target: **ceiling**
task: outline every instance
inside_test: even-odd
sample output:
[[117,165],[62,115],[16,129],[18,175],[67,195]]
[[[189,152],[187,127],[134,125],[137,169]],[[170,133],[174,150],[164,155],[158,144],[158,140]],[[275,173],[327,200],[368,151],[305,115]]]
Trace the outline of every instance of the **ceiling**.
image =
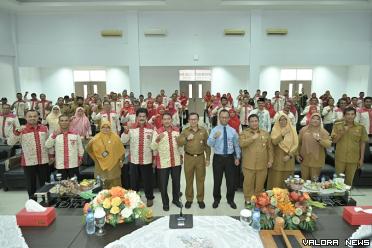
[[84,10],[182,10],[240,10],[263,9],[309,9],[342,10],[372,10],[372,0],[0,0],[0,9],[7,9],[17,11],[61,11]]

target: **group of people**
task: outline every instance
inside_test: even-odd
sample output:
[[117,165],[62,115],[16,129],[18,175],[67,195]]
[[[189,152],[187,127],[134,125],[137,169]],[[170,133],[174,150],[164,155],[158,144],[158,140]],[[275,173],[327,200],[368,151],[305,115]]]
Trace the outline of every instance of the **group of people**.
[[[351,185],[355,172],[363,163],[365,145],[371,132],[372,124],[371,97],[366,97],[361,93],[359,98],[349,98],[345,95],[340,98],[337,105],[328,91],[318,99],[315,93],[309,98],[303,93],[290,97],[287,90],[281,96],[278,90],[272,99],[267,99],[267,93],[258,90],[252,98],[247,91],[240,90],[235,106],[232,94],[222,95],[218,93],[212,96],[209,91],[204,97],[205,106],[204,119],[205,125],[200,125],[198,113],[188,111],[188,99],[184,92],[175,91],[169,99],[163,89],[154,99],[149,91],[146,100],[142,94],[138,99],[124,90],[121,95],[113,92],[102,98],[96,94],[85,98],[72,95],[58,98],[56,105],[46,99],[46,94],[40,94],[40,101],[33,92],[30,100],[18,92],[16,102],[9,106],[6,98],[1,98],[0,111],[0,138],[5,145],[20,144],[22,148],[21,163],[24,169],[29,197],[33,199],[36,188],[36,177],[42,186],[48,180],[51,165],[67,179],[79,174],[79,169],[85,150],[95,163],[95,176],[99,176],[103,179],[107,188],[124,185],[138,192],[141,182],[147,199],[147,206],[152,206],[154,197],[153,188],[155,175],[157,175],[164,211],[168,211],[170,201],[167,190],[169,176],[172,180],[172,203],[180,207],[180,185],[181,171],[183,165],[186,182],[185,196],[186,200],[185,207],[190,208],[194,199],[194,177],[196,181],[196,196],[199,207],[205,209],[204,196],[204,184],[207,167],[210,163],[211,151],[213,150],[212,164],[213,168],[213,208],[217,208],[221,199],[221,182],[225,174],[227,191],[226,196],[229,205],[236,210],[234,197],[241,170],[244,176],[243,187],[245,202],[249,202],[253,195],[274,187],[285,187],[284,180],[293,173],[296,159],[301,165],[301,176],[304,180],[318,178],[325,163],[325,149],[335,144],[336,173],[346,173],[346,184]],[[129,171],[128,182],[122,182],[121,175],[123,169]]]

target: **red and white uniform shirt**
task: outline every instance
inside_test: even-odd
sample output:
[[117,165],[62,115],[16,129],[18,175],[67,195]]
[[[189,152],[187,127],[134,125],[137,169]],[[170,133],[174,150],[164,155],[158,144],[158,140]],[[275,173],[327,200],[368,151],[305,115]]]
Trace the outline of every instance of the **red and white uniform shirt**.
[[366,130],[367,134],[372,134],[372,124],[371,126],[372,120],[372,108],[368,109],[364,107],[363,108],[359,108],[357,111],[357,115],[356,122],[357,122],[364,126]]
[[111,110],[110,112],[101,112],[97,114],[94,111],[92,114],[92,119],[95,121],[102,120],[106,120],[110,122],[111,124],[111,129],[114,133],[115,131],[119,133],[121,131],[120,120],[120,115],[115,112],[116,111]]
[[180,96],[179,99],[178,99],[181,105],[182,109],[187,110],[188,108],[189,103],[189,99],[185,96]]
[[250,114],[250,113],[253,109],[253,107],[252,106],[248,104],[249,105],[241,105],[239,109],[239,115],[240,121],[242,125],[246,125],[250,124],[248,122],[248,118]]
[[141,165],[152,164],[153,158],[153,152],[151,148],[151,144],[154,132],[153,128],[150,124],[146,124],[142,127],[137,124],[135,124],[129,129],[128,134],[124,132],[121,136],[121,140],[123,144],[127,144],[129,142],[130,151],[129,158],[130,162],[137,165]]
[[342,120],[344,117],[343,110],[340,108],[336,107],[335,110],[335,114],[336,118],[335,121]]
[[45,143],[48,137],[48,128],[43,125],[32,126],[27,124],[24,129],[20,131],[14,130],[10,136],[8,140],[8,145],[14,145],[19,142],[22,145],[21,163],[22,166],[31,166],[45,164],[49,163],[49,150],[46,148]]
[[21,100],[20,101],[16,101],[13,106],[14,106],[14,110],[16,115],[17,115],[18,118],[25,118],[25,113],[28,109],[28,105],[25,101]]
[[[152,139],[151,148],[157,152],[156,159],[156,165],[158,169],[180,166],[182,162],[181,159],[182,151],[183,151],[182,147],[178,147],[176,139],[179,135],[179,129],[175,127],[171,127],[167,130],[163,127],[155,131]],[[156,142],[157,137],[163,132],[164,136],[159,142]]]
[[121,101],[115,101],[113,100],[109,103],[111,103],[112,110],[116,112],[119,116],[121,112],[121,110],[123,106]]
[[29,108],[31,110],[36,110],[38,105],[39,100],[37,99],[30,99],[32,100],[28,100]]
[[13,134],[13,128],[15,127],[17,131],[20,127],[19,121],[17,116],[11,113],[6,115],[0,113],[0,139],[3,140],[7,140],[9,137],[12,132]]
[[54,148],[55,160],[55,165],[56,169],[66,169],[75,168],[79,166],[83,158],[84,150],[82,143],[81,137],[77,133],[68,131],[70,132],[65,132],[57,135],[54,133],[52,133],[44,145],[49,149]]
[[47,100],[40,100],[39,102],[38,100],[37,107],[38,111],[40,115],[40,118],[44,120],[45,120],[47,115],[48,115],[51,102]]

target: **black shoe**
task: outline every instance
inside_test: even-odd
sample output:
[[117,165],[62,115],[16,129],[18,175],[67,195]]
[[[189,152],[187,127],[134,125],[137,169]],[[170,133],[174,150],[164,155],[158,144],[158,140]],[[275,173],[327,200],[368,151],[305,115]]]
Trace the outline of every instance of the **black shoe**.
[[198,202],[199,207],[200,209],[204,209],[205,208],[205,204],[202,200],[201,202]]
[[191,209],[192,202],[188,201],[186,201],[185,206],[185,208],[189,209],[190,207]]
[[179,201],[173,201],[171,202],[179,208],[183,207],[182,206],[181,202]]
[[152,199],[148,199],[147,201],[147,205],[146,203],[147,207],[152,207],[153,205],[153,200]]
[[212,206],[214,209],[218,207],[219,203],[219,201],[214,201],[212,205]]
[[167,206],[163,205],[163,210],[165,211],[169,211],[169,206]]
[[228,202],[228,204],[229,204],[231,208],[236,209],[237,209],[237,208],[236,204],[232,201]]

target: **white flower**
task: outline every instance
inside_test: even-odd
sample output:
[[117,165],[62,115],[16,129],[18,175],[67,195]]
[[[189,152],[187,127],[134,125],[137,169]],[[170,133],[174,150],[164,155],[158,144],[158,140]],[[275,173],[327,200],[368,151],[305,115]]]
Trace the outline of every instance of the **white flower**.
[[306,219],[306,222],[310,222],[310,217],[306,217],[305,221]]
[[312,207],[310,205],[308,208],[309,211],[312,211]]
[[121,212],[121,216],[124,218],[128,218],[133,214],[133,210],[130,208],[124,208]]
[[126,195],[126,198],[130,199],[129,200],[129,206],[126,206],[132,209],[137,208],[138,206],[141,202],[140,196],[134,191],[128,191]]
[[311,211],[310,213],[309,211],[307,214],[307,217],[311,217],[312,215]]

